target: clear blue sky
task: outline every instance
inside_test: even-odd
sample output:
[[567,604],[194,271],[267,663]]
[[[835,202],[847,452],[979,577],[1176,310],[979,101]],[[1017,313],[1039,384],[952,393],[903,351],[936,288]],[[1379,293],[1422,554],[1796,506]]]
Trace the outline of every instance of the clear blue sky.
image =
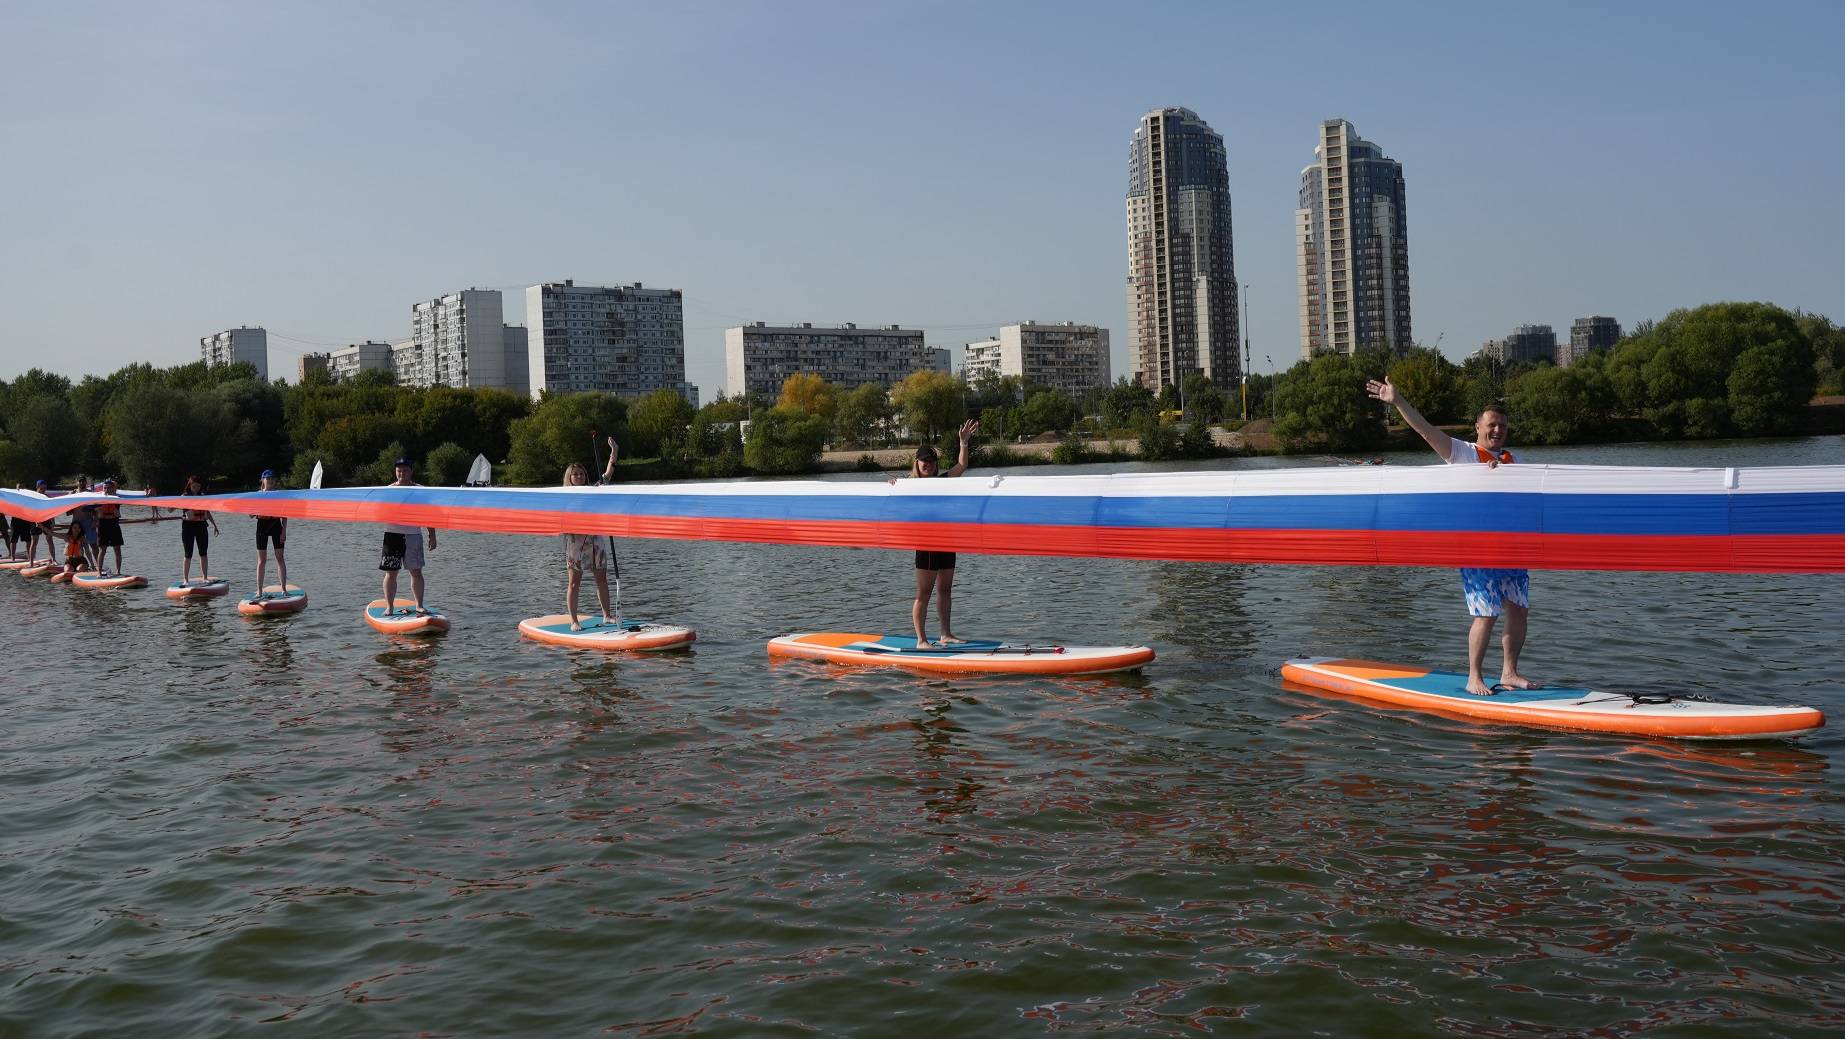
[[1292,210],[1320,119],[1344,116],[1406,167],[1415,335],[1458,358],[1517,324],[1610,313],[1626,324],[1715,299],[1761,299],[1845,318],[1844,4],[1832,3],[1423,4],[789,3],[66,3],[10,6],[0,59],[0,379],[40,365],[77,377],[135,361],[195,361],[199,336],[244,323],[270,328],[273,371],[292,374],[295,352],[407,335],[413,302],[469,286],[506,288],[509,320],[522,322],[521,286],[544,280],[641,281],[685,290],[688,375],[710,399],[722,386],[722,328],[751,319],[920,325],[936,345],[958,345],[1016,319],[1072,320],[1110,327],[1125,372],[1125,157],[1139,115],[1164,104],[1192,107],[1227,139],[1239,275],[1249,286],[1257,369],[1298,351]]

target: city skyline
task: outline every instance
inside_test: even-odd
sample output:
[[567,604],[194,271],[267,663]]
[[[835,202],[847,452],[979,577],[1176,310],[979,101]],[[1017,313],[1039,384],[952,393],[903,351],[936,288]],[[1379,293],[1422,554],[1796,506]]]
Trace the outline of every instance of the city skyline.
[[[1105,6],[1031,10],[969,6],[649,9],[567,5],[518,17],[426,18],[441,9],[253,11],[192,4],[150,12],[81,5],[20,12],[0,52],[0,82],[15,99],[0,124],[26,161],[0,171],[0,202],[13,210],[0,262],[0,379],[37,365],[78,377],[141,361],[173,365],[197,358],[200,336],[245,324],[268,328],[272,374],[292,374],[297,355],[408,336],[405,306],[471,285],[511,292],[547,282],[668,285],[684,289],[687,379],[710,395],[724,385],[723,329],[757,319],[904,324],[951,348],[1030,315],[1109,329],[1116,373],[1130,371],[1121,278],[1121,140],[1151,107],[1186,106],[1223,135],[1236,202],[1237,276],[1249,289],[1254,370],[1285,367],[1299,354],[1294,216],[1303,137],[1328,118],[1348,118],[1409,169],[1416,203],[1415,337],[1457,358],[1531,314],[1618,314],[1628,324],[1715,299],[1760,299],[1836,316],[1845,302],[1825,245],[1845,231],[1831,188],[1843,145],[1810,127],[1830,124],[1845,87],[1826,45],[1845,23],[1832,5],[1790,4],[1741,16],[1709,4],[1608,12],[1587,6],[1489,14],[1454,5],[1388,13],[1341,7],[1339,16],[1404,66],[1390,77],[1327,65],[1305,84],[1289,58],[1300,14],[1185,7],[1197,31],[1153,42]],[[510,146],[430,171],[402,151],[403,126],[437,104],[468,109]],[[819,40],[845,56],[827,69],[791,67],[774,55]],[[996,67],[990,43],[1013,38],[1038,45]],[[1137,75],[1070,77],[1059,71],[1084,62]],[[1554,75],[1511,77],[1511,68],[1567,59]],[[618,25],[623,44],[610,56],[586,43]],[[537,146],[561,132],[573,143],[557,158]],[[507,61],[439,62],[453,50]],[[232,144],[236,163],[200,163]],[[1664,182],[1647,171],[1663,161],[1677,172]]]

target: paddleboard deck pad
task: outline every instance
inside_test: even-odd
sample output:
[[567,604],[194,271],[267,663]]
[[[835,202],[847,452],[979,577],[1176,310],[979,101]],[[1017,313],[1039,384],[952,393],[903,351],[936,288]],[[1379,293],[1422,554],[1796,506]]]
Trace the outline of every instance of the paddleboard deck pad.
[[450,620],[436,609],[426,607],[427,612],[420,615],[415,613],[413,600],[398,599],[394,610],[387,610],[387,602],[381,598],[372,601],[365,609],[365,620],[373,628],[383,633],[420,636],[449,631]]
[[245,616],[260,616],[285,615],[299,612],[306,607],[308,600],[306,592],[298,586],[290,584],[285,587],[281,585],[268,585],[252,600],[240,599],[237,604],[238,612]]
[[186,599],[219,597],[228,593],[229,588],[228,581],[221,579],[215,579],[210,581],[194,580],[175,584],[168,586],[165,593],[169,599]]
[[825,632],[786,635],[769,641],[767,648],[770,656],[819,660],[840,664],[897,667],[927,672],[965,674],[1034,674],[1073,675],[1096,674],[1136,669],[1155,659],[1153,649],[1146,647],[1089,647],[1050,645],[1034,645],[982,640],[972,640],[947,646],[930,645],[918,646],[914,637],[871,634]]
[[1282,678],[1299,685],[1398,707],[1423,710],[1480,721],[1617,734],[1705,740],[1742,740],[1794,737],[1823,726],[1824,714],[1808,707],[1773,707],[1709,702],[1660,694],[1609,693],[1582,688],[1550,687],[1528,690],[1500,689],[1488,698],[1466,692],[1466,674],[1358,659],[1301,656],[1281,665]]
[[76,574],[71,581],[77,587],[98,590],[136,588],[146,587],[148,582],[145,576],[121,574],[101,574],[84,572]]
[[536,641],[549,644],[612,651],[659,651],[689,646],[696,638],[696,631],[686,627],[627,620],[604,625],[599,616],[593,619],[579,615],[580,631],[571,631],[569,615],[559,614],[525,619],[518,625],[522,634]]

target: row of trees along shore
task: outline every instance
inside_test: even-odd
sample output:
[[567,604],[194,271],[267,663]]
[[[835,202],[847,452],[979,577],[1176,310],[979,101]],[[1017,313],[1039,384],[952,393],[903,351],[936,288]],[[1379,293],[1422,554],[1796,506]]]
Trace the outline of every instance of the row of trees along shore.
[[[262,381],[248,365],[164,367],[139,364],[77,382],[36,369],[0,386],[0,482],[28,486],[39,477],[66,485],[75,474],[114,474],[128,486],[173,490],[195,472],[216,486],[249,487],[263,468],[274,468],[299,488],[319,461],[328,486],[389,483],[394,458],[420,459],[422,483],[460,484],[476,452],[495,462],[497,483],[556,484],[570,461],[590,462],[591,430],[618,437],[627,479],[811,473],[826,449],[865,452],[860,467],[876,468],[869,451],[929,441],[952,453],[956,429],[966,417],[981,420],[978,465],[1082,461],[1113,457],[1194,458],[1220,454],[1210,427],[1242,428],[1244,386],[1218,386],[1199,375],[1156,392],[1124,378],[1076,397],[1009,377],[964,382],[939,372],[917,371],[894,386],[839,387],[811,374],[789,377],[775,401],[722,397],[698,409],[671,390],[626,400],[603,394],[544,395],[538,402],[501,390],[398,387],[381,371],[338,384],[319,374],[295,385]],[[1517,441],[1531,444],[1773,435],[1800,432],[1811,399],[1844,392],[1845,332],[1827,318],[1759,303],[1724,303],[1683,310],[1641,325],[1614,347],[1561,369],[1547,363],[1503,365],[1479,355],[1457,365],[1431,349],[1316,356],[1277,376],[1252,375],[1247,382],[1249,416],[1268,421],[1282,450],[1365,451],[1393,443],[1384,408],[1364,393],[1364,382],[1387,374],[1434,422],[1463,423],[1489,401],[1509,406]],[[1026,439],[1058,441],[1047,456],[1026,456],[1013,446]]]

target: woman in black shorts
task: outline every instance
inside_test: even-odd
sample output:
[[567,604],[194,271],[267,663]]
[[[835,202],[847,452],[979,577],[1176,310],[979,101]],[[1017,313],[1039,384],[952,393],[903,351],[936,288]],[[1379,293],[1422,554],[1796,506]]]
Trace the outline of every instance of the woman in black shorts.
[[[254,593],[249,601],[255,603],[264,598],[264,594],[269,546],[273,545],[281,586],[286,590],[288,582],[284,550],[286,535],[286,518],[256,516],[256,541],[258,557],[257,575]],[[278,481],[273,470],[265,469],[259,477],[259,493],[272,491],[278,488]]]
[[[952,633],[952,591],[956,562],[955,552],[917,550],[915,554],[916,594],[912,606],[912,619],[918,647],[928,644],[924,624],[930,598],[934,595],[941,627],[940,645],[964,642]],[[978,422],[969,419],[959,428],[959,450],[957,464],[945,472],[940,470],[938,451],[932,446],[926,444],[917,450],[912,468],[912,478],[959,477],[969,465],[969,440],[978,427]]]
[[[208,556],[209,536],[207,529],[208,522],[212,532],[219,532],[214,514],[206,510],[182,510],[181,535],[184,552],[184,564],[181,584],[190,584],[190,574],[195,547],[200,559],[202,580],[210,582]],[[195,475],[187,478],[181,496],[201,496],[205,493],[202,480]]]

